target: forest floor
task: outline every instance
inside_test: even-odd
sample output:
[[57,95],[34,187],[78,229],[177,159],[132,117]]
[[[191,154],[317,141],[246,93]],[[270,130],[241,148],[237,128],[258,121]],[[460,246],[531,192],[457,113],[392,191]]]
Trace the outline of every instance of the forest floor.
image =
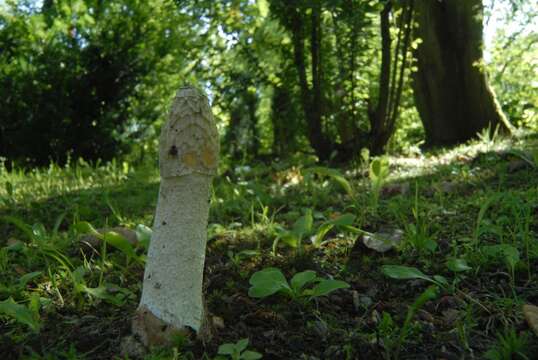
[[[205,286],[206,300],[214,328],[212,341],[204,345],[198,341],[180,338],[173,349],[152,349],[147,359],[215,359],[220,345],[249,338],[248,349],[262,354],[264,359],[538,359],[538,334],[534,334],[521,312],[524,304],[538,305],[538,155],[538,138],[521,137],[513,139],[485,139],[452,149],[372,161],[336,170],[320,167],[307,157],[261,164],[222,165],[221,175],[215,180],[210,217]],[[0,169],[0,354],[2,359],[120,359],[121,340],[130,332],[130,321],[142,289],[144,238],[152,224],[159,184],[157,164],[134,167],[120,161],[94,167],[79,161],[62,168],[57,166],[29,171]],[[321,278],[346,281],[350,286],[320,297],[277,294],[263,298],[249,297],[249,278],[256,272],[268,267],[279,268],[289,280],[297,272],[312,270]],[[93,243],[93,248],[83,244],[85,221],[98,228],[119,226],[135,230],[134,253],[123,246],[123,251]]]

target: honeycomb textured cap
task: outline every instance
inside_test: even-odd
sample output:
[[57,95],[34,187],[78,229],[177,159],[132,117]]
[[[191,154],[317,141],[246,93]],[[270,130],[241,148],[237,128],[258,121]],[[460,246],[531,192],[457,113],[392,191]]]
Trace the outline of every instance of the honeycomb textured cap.
[[179,89],[174,99],[167,121],[161,131],[159,154],[161,177],[167,178],[196,173],[212,176],[216,175],[218,167],[219,140],[216,124],[210,108],[208,98],[199,90],[191,86],[186,86]]

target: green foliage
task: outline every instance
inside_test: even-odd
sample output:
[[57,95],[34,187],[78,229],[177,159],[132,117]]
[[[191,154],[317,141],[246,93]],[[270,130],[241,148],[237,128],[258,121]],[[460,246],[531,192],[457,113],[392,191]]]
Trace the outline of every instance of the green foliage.
[[323,243],[324,238],[331,229],[336,228],[340,228],[347,229],[355,223],[356,216],[352,214],[348,213],[341,215],[334,219],[326,221],[320,225],[317,231],[315,236],[312,241],[312,244],[316,247],[320,247]]
[[[348,283],[338,280],[324,279],[316,276],[315,272],[311,270],[297,273],[292,277],[289,284],[279,268],[267,268],[253,274],[249,281],[251,286],[249,290],[249,296],[256,298],[264,298],[273,295],[277,293],[281,293],[293,300],[302,303],[307,303],[317,297],[324,296],[336,290],[349,287]],[[304,288],[308,285],[314,285],[310,288]]]
[[389,359],[398,359],[403,346],[407,340],[412,334],[412,322],[417,312],[423,307],[426,302],[436,299],[439,294],[439,289],[436,285],[432,285],[422,292],[409,308],[406,314],[405,320],[401,327],[398,327],[396,323],[393,320],[389,313],[383,312],[381,321],[378,323],[377,331],[382,340],[386,356],[385,357]]
[[[536,9],[528,8],[524,10],[526,21],[518,27],[511,24],[505,24],[498,29],[491,48],[491,58],[487,67],[491,74],[490,78],[492,86],[495,90],[503,110],[513,124],[519,127],[526,127],[534,130],[538,129],[538,97],[537,93],[538,87],[538,75],[536,71],[538,52],[538,36],[535,32],[524,31],[531,23],[535,21]],[[532,7],[529,2],[525,7]]]
[[142,137],[152,123],[162,116],[162,108],[178,85],[170,82],[181,69],[181,44],[188,36],[188,27],[184,27],[182,18],[171,1],[165,0],[140,1],[136,0],[101,1],[87,0],[57,0],[39,8],[27,8],[10,1],[0,9],[0,45],[0,111],[7,120],[0,123],[0,156],[26,163],[46,165],[52,160],[65,164],[69,156],[82,157],[88,160],[111,159],[121,153],[133,139]]
[[448,282],[444,277],[440,275],[435,275],[431,277],[425,274],[417,268],[404,266],[400,265],[384,265],[382,268],[383,273],[387,276],[391,278],[401,280],[418,279],[425,280],[441,287],[447,286]]
[[0,315],[4,315],[12,318],[17,321],[30,327],[31,330],[37,332],[39,331],[40,327],[38,308],[35,310],[19,303],[18,305],[11,297],[4,301],[0,301]]
[[514,328],[505,329],[504,333],[497,333],[497,343],[489,350],[485,353],[484,358],[488,360],[503,360],[518,359],[525,360],[532,359],[527,356],[527,350],[529,339],[528,333],[517,334]]
[[[486,154],[482,143],[471,143],[461,147],[424,154],[423,159],[391,158],[391,177],[397,184],[416,183],[421,195],[386,194],[374,214],[367,207],[372,188],[362,169],[342,167],[337,170],[354,190],[354,198],[332,177],[316,173],[302,174],[300,169],[312,167],[310,155],[264,165],[226,163],[215,183],[210,216],[205,299],[210,312],[223,320],[225,328],[218,332],[227,342],[248,336],[256,347],[272,342],[266,356],[293,358],[307,357],[346,359],[361,357],[410,358],[423,356],[423,348],[442,348],[447,338],[454,339],[454,356],[484,358],[486,348],[517,358],[516,351],[532,359],[537,344],[530,335],[525,346],[518,345],[517,339],[526,336],[518,331],[515,337],[503,333],[503,342],[492,332],[479,331],[490,321],[524,326],[520,310],[521,302],[532,302],[538,256],[535,209],[538,197],[536,169],[529,165],[513,171],[506,171],[514,156],[508,150],[513,146],[529,155],[535,146],[533,138],[500,140]],[[148,225],[152,223],[159,182],[157,166],[127,165],[122,161],[93,165],[77,160],[60,167],[56,165],[28,171],[0,168],[0,188],[0,260],[0,303],[13,302],[28,309],[38,321],[39,334],[7,313],[0,314],[2,324],[0,350],[4,357],[46,359],[92,357],[112,358],[118,352],[117,330],[130,325],[127,315],[138,304],[143,263],[133,257],[144,255],[152,235]],[[362,246],[360,233],[382,233],[385,228],[404,229],[411,223],[438,244],[434,252],[416,247],[399,247],[381,254]],[[175,349],[153,350],[148,359],[232,357],[217,354],[217,345],[204,348],[197,342],[175,343]],[[81,245],[77,223],[87,235],[99,229],[121,226],[136,230],[138,245],[127,245],[122,238],[103,239],[90,249]],[[286,231],[301,239],[303,256],[296,258],[296,250],[283,248],[276,254],[270,252],[273,240]],[[350,284],[349,291],[331,292],[345,284],[331,282],[341,277]],[[276,268],[261,277],[253,269]],[[245,298],[249,290],[261,297]],[[459,186],[445,190],[444,182]],[[92,352],[88,354],[88,338],[92,339]],[[315,274],[324,274],[324,283]]]
[[313,229],[313,222],[312,209],[306,209],[305,214],[295,221],[291,230],[287,230],[283,228],[279,228],[277,237],[273,243],[273,253],[276,253],[276,251],[279,241],[281,241],[292,248],[296,249],[298,255],[301,255],[303,250],[303,241],[304,237],[310,235]]
[[302,171],[304,175],[313,174],[317,174],[321,176],[325,176],[333,180],[341,186],[349,196],[354,197],[355,193],[351,184],[339,170],[323,167],[314,167],[308,168]]
[[375,211],[378,206],[380,194],[383,187],[389,175],[389,160],[385,157],[377,157],[370,160],[369,153],[363,151],[361,155],[362,155],[364,161],[369,164],[368,173],[370,181],[371,190],[370,195],[370,204]]
[[414,204],[412,210],[413,217],[415,221],[414,223],[409,223],[405,225],[405,237],[407,244],[420,253],[433,253],[437,248],[437,244],[430,234],[429,225],[420,211],[420,205],[418,193],[419,193],[417,184],[415,188]]
[[461,259],[453,258],[448,260],[446,264],[448,269],[456,273],[468,271],[472,269],[473,268],[469,267],[465,259]]
[[249,343],[249,338],[244,338],[235,343],[228,343],[220,345],[218,349],[219,359],[244,360],[254,360],[261,359],[262,355],[254,351],[246,350]]
[[[89,222],[81,221],[74,225],[78,233],[83,234],[89,234],[110,245],[124,253],[127,258],[127,264],[129,260],[134,260],[141,263],[145,263],[145,256],[137,254],[133,245],[123,236],[113,231],[108,231],[104,233],[98,232]],[[148,232],[148,228],[143,225],[138,225],[138,229],[137,236],[139,236],[145,241],[144,244],[149,244],[149,237],[152,232]],[[141,228],[143,232],[139,232]],[[147,246],[141,245],[147,248]]]

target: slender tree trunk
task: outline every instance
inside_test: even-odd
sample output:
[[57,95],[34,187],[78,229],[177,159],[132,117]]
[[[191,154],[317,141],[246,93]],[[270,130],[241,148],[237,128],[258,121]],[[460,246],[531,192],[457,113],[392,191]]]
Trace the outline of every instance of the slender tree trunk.
[[412,18],[414,9],[414,0],[410,0],[403,4],[404,10],[400,16],[398,35],[393,57],[391,53],[390,18],[392,7],[392,2],[387,2],[380,14],[381,46],[381,68],[379,82],[379,91],[377,105],[374,109],[369,109],[369,115],[371,127],[371,140],[370,151],[376,155],[383,153],[385,147],[393,133],[399,113],[399,106],[404,83],[405,71],[407,67],[407,56],[411,35]]
[[418,68],[413,77],[413,87],[416,106],[425,128],[427,145],[448,145],[463,142],[473,137],[480,131],[489,126],[493,129],[499,125],[502,129],[508,129],[509,125],[501,110],[487,81],[486,75],[481,65],[483,61],[483,27],[482,23],[483,11],[482,0],[445,0],[441,1],[425,0],[417,0],[416,5],[416,20],[418,24],[415,36],[423,40],[415,52]]
[[384,126],[388,111],[390,85],[391,63],[391,48],[390,25],[390,19],[391,4],[389,1],[384,7],[380,14],[381,48],[381,65],[379,83],[379,92],[376,107],[369,110],[369,114],[372,142],[371,150],[377,151],[380,146],[380,139],[384,131]]
[[252,139],[248,145],[248,149],[249,153],[248,156],[257,157],[259,153],[260,147],[260,135],[258,130],[256,113],[257,107],[257,98],[255,94],[247,93],[245,98],[248,114],[248,119],[249,135],[251,135]]
[[[333,14],[332,19],[334,30],[336,50],[339,79],[336,84],[335,89],[336,96],[332,102],[330,108],[335,117],[339,137],[341,141],[342,145],[350,145],[355,142],[355,138],[357,135],[357,131],[355,123],[355,103],[354,94],[355,89],[354,82],[354,61],[355,55],[354,51],[356,43],[356,24],[353,25],[353,33],[350,40],[350,55],[348,60],[344,53],[345,47],[344,41],[342,41],[342,29],[340,26],[338,16]],[[346,109],[346,92],[349,92],[350,110]],[[351,89],[346,91],[344,83],[347,79],[351,84]],[[349,67],[346,69],[346,62]]]
[[239,147],[239,137],[241,121],[241,110],[237,108],[233,108],[230,114],[230,122],[226,130],[224,141],[228,148],[226,149],[228,153],[232,158],[236,160],[240,158]]
[[322,128],[322,101],[320,59],[320,13],[319,5],[315,4],[312,10],[311,48],[312,74],[312,89],[308,86],[307,71],[305,60],[305,40],[303,31],[304,25],[300,9],[290,9],[291,13],[291,24],[292,38],[294,53],[294,63],[299,76],[299,83],[301,91],[301,103],[307,124],[309,141],[317,156],[322,160],[328,159],[330,155],[330,144],[324,136]]

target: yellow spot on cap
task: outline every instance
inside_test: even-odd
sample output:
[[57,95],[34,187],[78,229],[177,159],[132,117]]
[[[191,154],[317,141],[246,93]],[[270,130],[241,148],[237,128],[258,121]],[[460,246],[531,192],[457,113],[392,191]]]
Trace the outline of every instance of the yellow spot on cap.
[[184,164],[185,165],[190,168],[194,168],[197,166],[198,162],[196,154],[193,152],[187,152],[182,155],[182,161]]

